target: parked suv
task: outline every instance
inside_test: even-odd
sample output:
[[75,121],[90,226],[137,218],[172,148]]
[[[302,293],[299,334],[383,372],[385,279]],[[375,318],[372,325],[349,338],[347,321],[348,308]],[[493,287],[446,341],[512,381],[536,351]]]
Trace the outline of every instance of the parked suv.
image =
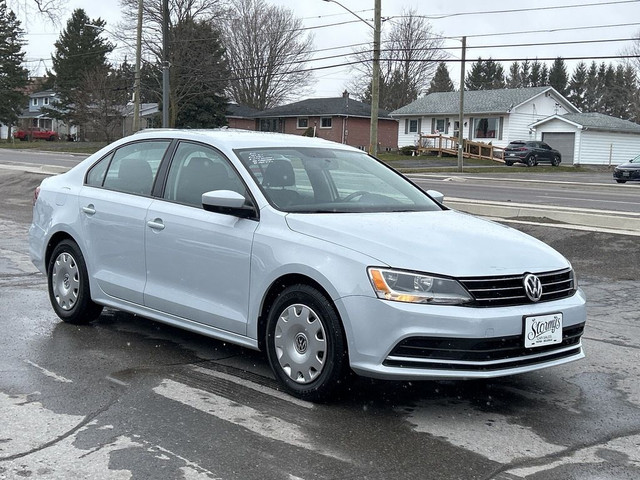
[[560,152],[552,148],[544,142],[538,141],[513,141],[504,149],[504,160],[506,165],[510,166],[518,162],[525,164],[529,167],[537,165],[540,162],[548,162],[553,166],[558,166],[561,161],[561,156]]

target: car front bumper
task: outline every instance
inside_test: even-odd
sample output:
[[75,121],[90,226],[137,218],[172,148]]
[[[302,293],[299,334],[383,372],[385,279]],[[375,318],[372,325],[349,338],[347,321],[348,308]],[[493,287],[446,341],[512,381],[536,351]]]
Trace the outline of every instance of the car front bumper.
[[[385,379],[407,380],[491,378],[528,372],[573,361],[584,357],[581,341],[586,315],[586,304],[583,292],[579,290],[571,297],[554,301],[513,307],[477,308],[407,304],[364,297],[348,297],[341,300],[338,306],[348,317],[345,327],[348,340],[351,369],[363,376]],[[563,343],[534,348],[524,348],[524,316],[563,313]]]

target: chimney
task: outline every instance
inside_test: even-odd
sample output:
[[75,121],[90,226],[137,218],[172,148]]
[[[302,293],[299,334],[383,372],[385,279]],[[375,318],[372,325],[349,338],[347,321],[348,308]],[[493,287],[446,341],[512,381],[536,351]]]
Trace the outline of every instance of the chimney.
[[345,90],[342,95],[344,99],[348,99],[349,98],[349,94],[347,90],[345,88]]

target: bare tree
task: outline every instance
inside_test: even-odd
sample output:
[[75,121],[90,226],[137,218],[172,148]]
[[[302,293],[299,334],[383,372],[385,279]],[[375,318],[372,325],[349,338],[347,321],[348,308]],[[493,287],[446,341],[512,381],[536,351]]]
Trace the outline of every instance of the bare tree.
[[[162,0],[143,0],[143,26],[142,31],[143,57],[152,63],[161,61],[162,55]],[[169,0],[169,30],[172,31],[174,27],[187,21],[207,21],[220,16],[223,11],[222,6],[222,0]],[[132,55],[135,44],[138,10],[138,0],[120,0],[124,20],[117,25],[117,38],[130,47]]]
[[[417,15],[415,9],[406,10],[394,20],[389,30],[383,28],[381,47],[381,87],[380,107],[389,110],[396,109],[411,102],[427,90],[440,61],[445,59],[446,55],[442,49],[443,38],[433,32],[431,24],[423,17]],[[372,49],[366,48],[355,52],[353,56],[353,67],[359,74],[349,85],[350,89],[365,102],[370,98],[370,86],[372,75]]]
[[229,90],[230,96],[238,103],[262,110],[278,105],[286,100],[300,95],[310,83],[312,73],[305,69],[305,64],[309,59],[313,40],[312,36],[301,32],[302,23],[300,19],[294,17],[292,11],[285,8],[269,5],[263,0],[233,0],[228,20],[222,25],[227,58],[232,74]]
[[13,10],[17,17],[22,19],[26,25],[29,23],[29,19],[36,15],[43,16],[49,20],[55,25],[59,25],[60,23],[61,14],[64,13],[65,7],[67,0],[9,0],[7,3],[11,10]]

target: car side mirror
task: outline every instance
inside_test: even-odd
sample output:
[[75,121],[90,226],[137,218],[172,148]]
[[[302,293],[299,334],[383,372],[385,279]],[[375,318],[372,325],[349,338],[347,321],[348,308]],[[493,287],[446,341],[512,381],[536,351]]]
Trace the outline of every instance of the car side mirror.
[[427,194],[433,199],[436,201],[441,204],[444,202],[444,194],[438,191],[434,190],[427,190]]
[[212,212],[236,216],[242,218],[257,218],[257,213],[255,208],[246,204],[246,198],[237,192],[228,190],[218,190],[202,193],[202,205],[204,210]]

